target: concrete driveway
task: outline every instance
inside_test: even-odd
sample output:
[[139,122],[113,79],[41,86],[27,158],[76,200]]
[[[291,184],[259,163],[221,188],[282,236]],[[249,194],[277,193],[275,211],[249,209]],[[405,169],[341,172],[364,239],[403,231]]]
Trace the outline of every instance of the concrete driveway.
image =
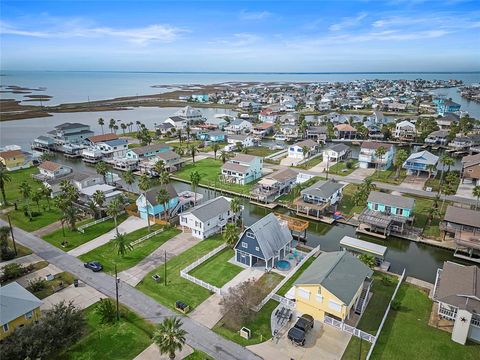
[[[76,248],[69,251],[68,254],[72,255],[77,257],[86,253],[94,249],[107,243],[116,236],[116,230],[112,228],[112,230]],[[135,216],[131,216],[123,222],[118,225],[118,229],[119,233],[130,233],[139,229],[143,228],[147,226],[146,220],[140,218]]]
[[40,308],[42,310],[47,310],[52,308],[56,304],[64,300],[67,303],[71,301],[80,309],[84,309],[97,302],[102,298],[108,297],[98,291],[82,282],[80,282],[79,287],[75,288],[73,284],[66,288],[62,290],[43,299],[43,303]]
[[[151,345],[144,350],[144,351],[134,358],[134,360],[169,360],[168,355],[163,354],[162,356],[160,353],[157,344],[151,344]],[[189,345],[184,345],[184,346],[181,352],[175,352],[175,359],[183,359],[189,355],[193,353],[193,349]]]
[[411,188],[409,189],[423,190],[426,180],[427,182],[427,177],[418,176],[414,175],[408,175],[400,185],[402,187]]
[[46,275],[55,275],[61,272],[62,272],[62,270],[52,264],[50,264],[44,268],[40,269],[37,271],[28,274],[16,280],[20,285],[26,288],[31,280],[39,278],[45,279]]
[[471,183],[469,184],[464,183],[460,183],[456,193],[456,196],[467,198],[473,198],[473,196],[472,192],[475,185]]
[[294,319],[292,322],[282,330],[283,335],[278,339],[269,340],[260,344],[249,346],[247,348],[265,359],[286,360],[309,360],[313,359],[318,360],[335,360],[341,358],[350,340],[351,336],[332,327],[316,321],[313,329],[307,336],[305,347],[294,346],[287,337],[288,329],[293,325]]
[[355,180],[362,181],[366,178],[372,175],[375,171],[375,169],[371,169],[357,168],[350,174],[345,177],[351,179]]

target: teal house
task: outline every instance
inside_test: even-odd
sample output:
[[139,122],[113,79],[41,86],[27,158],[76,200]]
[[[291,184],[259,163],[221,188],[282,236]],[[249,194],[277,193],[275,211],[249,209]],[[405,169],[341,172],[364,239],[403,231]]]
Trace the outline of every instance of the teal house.
[[359,216],[359,229],[371,232],[379,232],[386,236],[393,234],[404,234],[413,225],[414,217],[413,213],[415,202],[413,198],[406,197],[375,191],[371,191],[367,201],[367,207]]
[[153,144],[145,146],[136,148],[129,149],[124,156],[128,159],[141,160],[152,157],[156,155],[173,149],[172,147],[164,144]]
[[214,142],[225,142],[226,140],[226,134],[222,131],[203,131],[198,133],[197,134],[197,138],[200,140]]
[[144,194],[141,194],[136,201],[136,204],[139,212],[140,218],[147,220],[147,214],[152,218],[160,218],[165,217],[165,206],[170,216],[174,215],[178,212],[180,205],[179,201],[179,197],[177,193],[171,184],[168,184],[166,188],[170,196],[170,198],[167,204],[160,203],[157,201],[158,189],[153,189],[148,191]]
[[198,102],[208,102],[209,100],[209,95],[207,94],[192,94],[191,97],[192,100]]

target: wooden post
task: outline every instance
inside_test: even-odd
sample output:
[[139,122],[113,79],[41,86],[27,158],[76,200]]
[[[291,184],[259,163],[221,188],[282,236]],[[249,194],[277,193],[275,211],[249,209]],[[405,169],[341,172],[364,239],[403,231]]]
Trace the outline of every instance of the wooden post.
[[117,321],[119,321],[119,298],[118,283],[119,281],[117,271],[117,266],[115,263],[115,281],[116,299],[116,313]]

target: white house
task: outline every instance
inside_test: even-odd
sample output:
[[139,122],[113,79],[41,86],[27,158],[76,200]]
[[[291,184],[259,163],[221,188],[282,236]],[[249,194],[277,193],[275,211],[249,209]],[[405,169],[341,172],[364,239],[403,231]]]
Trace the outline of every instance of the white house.
[[[359,167],[364,169],[371,168],[377,168],[385,170],[391,167],[393,161],[394,155],[394,147],[390,144],[378,142],[364,141],[361,146],[358,159],[359,161]],[[382,148],[386,151],[381,157],[377,156],[377,149]]]
[[243,147],[253,147],[255,144],[253,136],[249,135],[237,135],[233,134],[235,135],[228,135],[227,140],[228,144],[235,145],[238,143],[241,143]]
[[204,121],[205,119],[201,111],[190,106],[185,106],[185,107],[179,110],[174,113],[174,116],[177,116],[183,118],[190,124]]
[[184,232],[186,231],[191,232],[192,236],[202,240],[222,231],[226,224],[233,219],[236,215],[231,211],[230,204],[231,199],[226,197],[221,196],[196,206],[183,213],[179,214],[180,224]]
[[[288,153],[288,157],[294,159],[303,159],[317,153],[317,150],[318,144],[314,141],[310,139],[307,139],[289,146]],[[308,148],[308,153],[304,154],[303,150],[304,146]]]
[[416,128],[414,124],[406,120],[396,123],[396,127],[394,133],[394,137],[400,140],[408,141],[412,141],[415,139],[416,135]]
[[103,176],[96,174],[91,174],[80,172],[78,172],[74,174],[72,181],[73,185],[80,191],[86,188],[91,186],[104,184],[104,180]]
[[57,179],[65,176],[73,172],[72,168],[62,164],[57,163],[50,161],[43,161],[38,167],[42,180],[53,179]]
[[122,196],[122,191],[117,190],[115,186],[104,184],[98,184],[79,189],[79,199],[84,203],[89,203],[93,198],[93,194],[98,191],[104,194],[105,198],[105,203],[107,204],[117,197]]
[[236,154],[236,156],[228,161],[222,166],[221,173],[221,179],[224,181],[244,185],[261,177],[262,175],[263,164],[263,160],[261,157],[244,154]]
[[182,130],[186,128],[189,122],[187,119],[179,116],[171,116],[164,121],[164,124],[168,124],[172,125],[175,129],[180,130],[178,129]]
[[350,149],[347,145],[343,144],[336,144],[327,149],[323,150],[323,159],[324,161],[333,162],[338,162],[336,161],[347,159],[351,151],[350,150]]
[[246,120],[242,119],[235,119],[227,126],[225,128],[226,131],[231,134],[238,134],[244,132],[249,132],[251,131],[253,127],[252,123]]
[[274,123],[278,117],[278,114],[271,109],[269,108],[265,108],[267,109],[262,109],[259,114],[259,119],[261,122],[265,122]]
[[123,157],[128,150],[128,140],[124,138],[120,138],[115,134],[104,134],[102,135],[93,136],[87,139],[87,141],[90,146],[86,149],[82,149],[82,156],[85,161],[89,161],[94,162],[100,160],[104,158]]

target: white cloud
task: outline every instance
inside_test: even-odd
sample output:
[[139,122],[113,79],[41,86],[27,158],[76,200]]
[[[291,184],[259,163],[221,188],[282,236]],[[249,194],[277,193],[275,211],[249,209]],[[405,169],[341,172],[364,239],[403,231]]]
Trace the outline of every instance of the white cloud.
[[345,29],[353,27],[361,23],[363,19],[364,19],[369,15],[365,12],[361,12],[354,17],[345,17],[339,22],[330,26],[329,30],[334,32],[341,31]]
[[239,13],[239,18],[242,20],[257,21],[266,19],[272,16],[272,13],[267,11],[254,12],[243,10]]

